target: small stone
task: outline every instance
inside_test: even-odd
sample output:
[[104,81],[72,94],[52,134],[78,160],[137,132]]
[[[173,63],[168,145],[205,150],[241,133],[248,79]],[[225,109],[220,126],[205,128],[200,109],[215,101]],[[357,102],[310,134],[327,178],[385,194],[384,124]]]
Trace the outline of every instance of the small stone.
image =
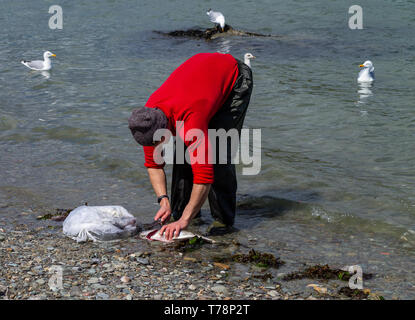
[[109,295],[105,293],[99,293],[96,295],[96,299],[99,300],[107,300],[109,299]]
[[81,295],[82,293],[79,287],[75,286],[71,288],[70,292],[70,296],[72,296],[72,297]]
[[129,294],[126,296],[126,300],[132,300],[132,296],[133,295]]
[[144,255],[144,253],[140,251],[136,252],[130,255],[132,257],[140,257]]
[[197,262],[197,259],[193,257],[184,257],[183,260],[193,262]]
[[212,263],[214,264],[214,266],[218,267],[225,270],[227,270],[231,267],[229,265],[217,262]]
[[106,289],[106,286],[98,283],[93,284],[91,286],[92,288],[97,290],[102,289]]
[[121,285],[116,285],[116,288],[119,289],[127,288],[128,287],[124,284],[119,284]]
[[217,293],[224,294],[224,295],[228,295],[229,293],[228,289],[225,286],[221,285],[216,285],[211,288],[211,290]]
[[188,288],[191,290],[196,290],[197,287],[195,285],[191,284]]
[[327,288],[323,287],[321,287],[317,284],[311,284],[307,285],[307,287],[311,287],[316,291],[321,294],[326,294],[327,292]]
[[97,271],[93,268],[90,269],[86,272],[89,274],[95,274],[96,272]]
[[149,260],[147,258],[143,258],[137,257],[136,260],[137,262],[144,265],[148,265],[149,264]]
[[29,300],[44,300],[46,299],[46,295],[38,294],[40,295],[37,295],[29,297],[28,301]]
[[99,282],[99,279],[95,277],[90,278],[87,282],[89,283],[87,284],[95,284]]
[[120,282],[127,283],[131,281],[131,279],[127,276],[122,276],[120,280],[122,281]]
[[278,291],[273,290],[272,290],[268,292],[269,295],[273,297],[276,297],[281,295],[277,292]]
[[47,282],[46,281],[42,279],[38,279],[37,281],[36,279],[36,283],[39,285],[43,285]]

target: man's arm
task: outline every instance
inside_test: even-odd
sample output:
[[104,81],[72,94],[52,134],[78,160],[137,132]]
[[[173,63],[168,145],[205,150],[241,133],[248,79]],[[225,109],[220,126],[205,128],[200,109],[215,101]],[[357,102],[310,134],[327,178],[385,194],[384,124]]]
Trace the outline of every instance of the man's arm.
[[[147,168],[148,173],[150,181],[158,198],[163,195],[167,195],[167,188],[166,177],[164,169],[154,168]],[[160,208],[156,214],[154,219],[156,220],[161,219],[163,222],[170,217],[171,209],[169,199],[163,198],[160,203]]]
[[209,184],[194,184],[192,190],[191,196],[189,201],[183,212],[182,217],[177,221],[173,223],[163,226],[160,231],[161,236],[164,232],[167,240],[171,240],[174,235],[178,235],[182,229],[185,229],[189,224],[191,220],[199,211],[203,205],[207,198],[211,185]]

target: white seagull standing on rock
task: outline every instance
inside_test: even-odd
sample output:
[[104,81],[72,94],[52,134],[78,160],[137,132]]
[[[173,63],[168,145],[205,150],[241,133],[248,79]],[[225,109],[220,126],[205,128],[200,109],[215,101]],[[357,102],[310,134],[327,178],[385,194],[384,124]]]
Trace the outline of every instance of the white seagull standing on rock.
[[222,32],[224,32],[225,24],[225,19],[224,15],[220,12],[215,12],[210,9],[207,11],[207,15],[209,16],[211,22],[219,24],[222,30]]
[[21,60],[21,63],[29,68],[33,70],[42,71],[50,70],[52,68],[52,64],[50,58],[51,57],[55,57],[57,56],[49,51],[47,51],[43,53],[44,61],[40,60],[32,61]]
[[250,53],[246,53],[244,56],[244,63],[249,67],[251,68],[250,60],[253,59],[257,58]]
[[359,73],[359,75],[357,81],[360,82],[373,82],[375,79],[374,71],[374,67],[372,62],[368,60],[369,61],[365,61],[363,65],[362,63],[359,67],[363,68]]

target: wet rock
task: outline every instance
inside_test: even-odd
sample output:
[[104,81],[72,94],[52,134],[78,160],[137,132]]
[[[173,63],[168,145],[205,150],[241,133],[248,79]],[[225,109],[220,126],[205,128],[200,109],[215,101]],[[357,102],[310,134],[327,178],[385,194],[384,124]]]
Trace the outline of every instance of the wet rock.
[[[326,279],[324,280],[334,279],[346,281],[349,281],[352,275],[348,272],[340,269],[332,268],[327,265],[317,265],[306,268],[304,271],[291,273],[284,276],[283,280],[291,280],[308,278],[309,279]],[[363,273],[363,279],[368,280],[372,278],[373,274]]]
[[223,32],[219,26],[202,30],[198,29],[178,30],[170,32],[166,32],[154,31],[154,32],[172,37],[188,37],[200,39],[211,40],[223,36],[246,36],[269,37],[275,37],[275,36],[256,33],[238,30],[234,29],[229,25],[226,24]]

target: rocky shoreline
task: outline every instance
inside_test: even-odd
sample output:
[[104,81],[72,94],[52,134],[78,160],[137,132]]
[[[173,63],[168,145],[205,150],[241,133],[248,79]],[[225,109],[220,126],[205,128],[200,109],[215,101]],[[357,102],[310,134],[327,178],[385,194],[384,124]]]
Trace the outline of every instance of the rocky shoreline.
[[[0,299],[41,299],[156,300],[186,299],[217,300],[237,300],[348,299],[352,298],[367,299],[378,299],[378,296],[371,294],[348,296],[339,293],[337,284],[327,290],[329,284],[305,286],[303,292],[290,292],[285,288],[283,279],[286,275],[259,265],[245,265],[225,258],[242,249],[237,243],[219,247],[187,248],[142,240],[137,237],[111,242],[93,243],[78,243],[62,235],[60,223],[42,221],[36,227],[16,223],[0,228],[0,259],[2,266],[0,273]],[[206,251],[215,251],[214,255],[206,255]]]

